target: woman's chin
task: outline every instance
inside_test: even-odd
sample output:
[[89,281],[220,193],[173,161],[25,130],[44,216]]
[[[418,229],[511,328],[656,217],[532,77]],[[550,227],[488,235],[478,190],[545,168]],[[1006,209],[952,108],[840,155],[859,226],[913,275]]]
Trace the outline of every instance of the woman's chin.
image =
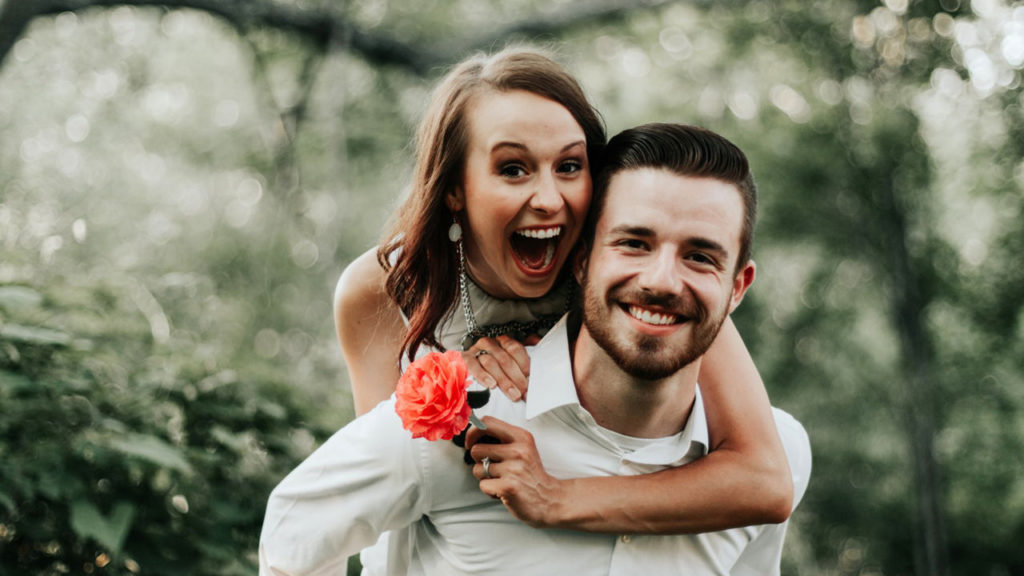
[[478,286],[493,297],[506,300],[513,299],[536,299],[545,296],[554,286],[559,276],[559,271],[564,262],[556,261],[541,269],[532,269],[514,257],[505,260],[502,268],[491,268],[491,274],[485,277],[481,277],[471,272],[470,275]]
[[519,274],[516,282],[511,287],[517,298],[524,299],[535,299],[545,296],[553,288],[558,276],[558,267],[552,267],[547,273],[542,275],[534,274]]

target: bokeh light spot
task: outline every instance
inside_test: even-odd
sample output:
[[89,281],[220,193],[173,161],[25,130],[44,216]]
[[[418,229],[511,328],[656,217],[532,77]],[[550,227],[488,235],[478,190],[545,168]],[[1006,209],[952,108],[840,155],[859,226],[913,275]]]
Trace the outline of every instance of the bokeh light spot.
[[75,114],[66,120],[64,128],[68,139],[75,143],[80,143],[86,140],[90,132],[90,122],[83,114]]
[[293,261],[299,268],[306,269],[310,268],[318,262],[319,258],[319,250],[316,244],[308,240],[304,239],[292,244],[291,251],[291,257]]

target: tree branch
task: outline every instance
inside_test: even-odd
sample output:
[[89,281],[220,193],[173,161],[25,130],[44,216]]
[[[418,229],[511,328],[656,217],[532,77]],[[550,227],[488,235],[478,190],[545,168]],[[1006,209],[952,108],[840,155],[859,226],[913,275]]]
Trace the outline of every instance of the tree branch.
[[37,15],[35,10],[36,6],[31,2],[12,0],[0,3],[0,65],[2,65],[5,57],[25,31],[33,18]]
[[[429,46],[410,43],[381,34],[368,32],[357,27],[340,11],[323,8],[303,8],[270,0],[7,0],[0,4],[0,64],[34,18],[68,12],[77,12],[96,7],[131,6],[150,6],[171,9],[193,9],[203,11],[223,19],[233,26],[242,30],[260,26],[277,29],[307,38],[321,47],[327,46],[335,35],[347,34],[345,45],[372,64],[402,67],[415,75],[426,76],[435,68],[448,65],[472,51],[492,48],[511,39],[561,32],[574,27],[620,18],[631,12],[643,9],[655,9],[684,0],[644,0],[636,3],[625,0],[600,0],[582,5],[575,3],[557,11],[531,16],[501,28],[487,31],[472,37]],[[711,0],[687,0],[692,3],[709,4]]]

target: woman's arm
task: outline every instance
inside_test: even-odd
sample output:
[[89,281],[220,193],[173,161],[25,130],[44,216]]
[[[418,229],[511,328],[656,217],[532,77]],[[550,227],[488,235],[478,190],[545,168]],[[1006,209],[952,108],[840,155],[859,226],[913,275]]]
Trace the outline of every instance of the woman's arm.
[[[397,307],[387,294],[384,287],[385,273],[376,259],[376,249],[371,249],[354,260],[343,272],[335,289],[334,306],[336,332],[349,375],[356,416],[366,413],[380,402],[389,398],[396,388],[400,375],[399,356],[407,328]],[[469,350],[462,353],[469,370],[476,380],[489,388],[499,387],[513,402],[521,399],[526,392],[529,358],[523,345],[506,336],[495,338],[482,338]],[[486,354],[479,354],[480,350],[487,350]]]
[[[793,498],[792,476],[759,375],[732,322],[728,320],[711,349],[705,354],[699,379],[712,437],[710,454],[688,465],[641,476],[599,477],[559,480],[547,475],[531,442],[522,442],[509,453],[515,453],[516,465],[505,464],[502,484],[492,483],[489,494],[500,498],[515,516],[532,526],[612,533],[697,533],[750,525],[782,522],[790,516]],[[482,433],[472,429],[466,445],[471,448]]]
[[393,393],[400,375],[399,359],[402,341],[406,329],[396,305],[387,296],[384,286],[385,273],[377,261],[375,248],[361,255],[346,268],[339,279],[334,296],[334,308],[336,331],[349,376],[356,415],[364,414]]
[[724,470],[737,493],[737,510],[745,508],[763,523],[786,521],[791,514],[793,503],[792,473],[775,421],[766,389],[753,360],[731,318],[727,317],[715,341],[704,355],[698,379],[701,388],[709,430],[711,455],[717,454],[728,468]]
[[648,475],[631,477],[583,478],[569,481],[550,521],[551,526],[596,532],[693,533],[785,521],[792,511],[793,487],[788,461],[777,431],[767,395],[759,374],[731,319],[727,319],[714,343],[704,356],[699,377],[710,433],[709,455],[688,465]]

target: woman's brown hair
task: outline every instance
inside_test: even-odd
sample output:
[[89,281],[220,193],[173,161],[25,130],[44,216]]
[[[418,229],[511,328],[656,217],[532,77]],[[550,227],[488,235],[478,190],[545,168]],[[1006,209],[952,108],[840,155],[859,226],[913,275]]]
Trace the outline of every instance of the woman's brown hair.
[[569,111],[584,131],[589,157],[607,140],[603,123],[574,78],[560,65],[544,53],[532,49],[510,48],[490,56],[476,55],[457,65],[436,88],[416,138],[417,155],[411,187],[377,253],[378,261],[386,271],[385,291],[408,318],[408,331],[402,348],[411,361],[422,343],[443,350],[435,335],[437,327],[452,310],[458,298],[458,258],[447,232],[453,220],[444,198],[461,183],[469,133],[467,114],[474,97],[487,91],[524,90],[559,103]]

